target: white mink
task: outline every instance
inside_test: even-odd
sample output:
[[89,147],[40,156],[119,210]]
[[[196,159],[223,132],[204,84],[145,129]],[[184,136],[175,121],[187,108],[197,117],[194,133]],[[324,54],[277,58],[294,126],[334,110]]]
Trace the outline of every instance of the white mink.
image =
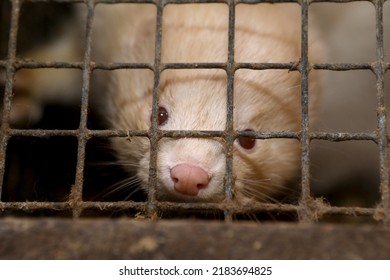
[[[224,198],[225,152],[221,139],[197,139],[191,138],[179,139],[163,138],[159,143],[157,166],[158,178],[157,195],[159,199],[190,201],[217,201]],[[300,73],[277,70],[256,71],[243,69],[237,71],[234,78],[234,130],[274,131],[299,131],[301,116]],[[163,130],[224,130],[226,122],[227,77],[223,70],[167,70],[162,72],[159,90],[159,106],[167,111],[167,121],[159,127]],[[162,62],[226,62],[228,51],[228,7],[223,5],[188,5],[178,6],[170,5],[164,8],[162,38]],[[236,9],[235,34],[235,62],[285,62],[298,61],[300,57],[300,11],[297,5],[263,5],[254,6],[238,5]],[[284,191],[287,184],[299,175],[300,157],[300,144],[298,140],[274,139],[270,140],[256,140],[253,148],[247,149],[241,147],[238,140],[234,143],[233,172],[235,178],[234,195],[239,199],[270,200],[271,196]],[[154,61],[154,39],[155,7],[149,7],[143,12],[134,8],[113,6],[103,7],[96,14],[104,13],[103,25],[112,37],[105,38],[101,51],[106,61],[126,61],[137,62]],[[106,86],[107,114],[113,129],[149,130],[150,124],[153,77],[152,72],[131,70],[110,72],[105,80]],[[149,170],[150,144],[148,139],[134,137],[129,141],[117,138],[111,142],[121,161],[138,164],[136,172],[143,186],[147,186]],[[310,77],[310,113],[313,120],[318,100],[318,78],[314,72]],[[132,37],[127,36],[129,27],[121,21],[129,14],[141,17]],[[319,44],[311,45],[311,53],[320,55]],[[113,23],[114,29],[105,22],[118,21]],[[95,37],[106,35],[103,31]],[[107,49],[115,51],[107,54]]]
[[[159,141],[157,160],[157,197],[162,200],[189,201],[219,201],[224,199],[225,157],[225,146],[222,139],[174,138],[164,138]],[[234,78],[234,130],[272,131],[301,131],[301,80],[299,72],[284,70],[253,70],[241,69],[236,71]],[[225,71],[218,69],[188,69],[184,70],[166,70],[162,72],[159,86],[160,130],[225,130],[226,122],[227,79]],[[182,5],[168,5],[164,8],[163,19],[161,59],[162,63],[184,62],[228,62],[228,6],[219,4],[186,4]],[[236,6],[234,58],[236,62],[297,62],[300,58],[300,5],[281,4],[241,5]],[[250,199],[266,201],[279,192],[284,192],[287,185],[299,176],[300,158],[300,142],[295,139],[246,140],[238,139],[234,142],[233,165],[234,184],[233,191],[237,200]],[[150,63],[154,61],[156,9],[153,5],[98,5],[96,9],[93,36],[93,60],[97,62],[131,62]],[[101,108],[102,115],[108,120],[110,128],[121,130],[146,130],[150,128],[153,80],[153,72],[149,70],[133,70],[97,71],[93,74],[93,93],[91,97]],[[111,142],[118,159],[131,174],[135,174],[144,190],[148,189],[150,146],[149,138],[133,137],[129,139],[113,138]],[[318,76],[315,71],[310,74],[310,120],[314,121],[320,93]],[[314,44],[310,42],[310,58],[321,55],[320,43]]]

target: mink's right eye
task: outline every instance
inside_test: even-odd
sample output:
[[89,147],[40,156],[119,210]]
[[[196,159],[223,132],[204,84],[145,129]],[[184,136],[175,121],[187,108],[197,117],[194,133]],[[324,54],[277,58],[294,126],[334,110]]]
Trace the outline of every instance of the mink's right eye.
[[[238,142],[241,147],[247,150],[249,150],[253,148],[255,146],[256,142],[256,138],[240,136],[238,139]],[[254,131],[251,129],[247,129],[244,131]]]
[[[167,111],[164,107],[159,107],[158,110],[158,125],[160,126],[165,125],[169,118],[169,115]],[[151,122],[152,120],[152,115],[151,117]]]

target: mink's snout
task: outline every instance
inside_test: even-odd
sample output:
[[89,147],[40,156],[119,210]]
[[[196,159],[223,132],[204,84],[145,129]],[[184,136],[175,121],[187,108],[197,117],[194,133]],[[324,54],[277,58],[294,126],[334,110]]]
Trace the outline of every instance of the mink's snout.
[[174,184],[174,190],[179,193],[185,195],[193,196],[197,196],[199,191],[208,187],[211,178],[206,171],[202,168],[191,164],[183,163],[184,164],[179,164],[173,167],[170,171],[170,175],[172,180]]

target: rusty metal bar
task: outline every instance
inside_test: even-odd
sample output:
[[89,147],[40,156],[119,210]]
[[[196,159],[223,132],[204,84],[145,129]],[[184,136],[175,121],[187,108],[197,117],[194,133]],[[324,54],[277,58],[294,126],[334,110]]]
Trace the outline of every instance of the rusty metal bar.
[[[14,66],[16,70],[23,69],[55,68],[83,69],[83,62],[70,62],[50,61],[44,62],[22,59],[22,60],[15,58]],[[342,71],[355,70],[372,70],[376,67],[375,63],[321,63],[319,64],[310,64],[311,68],[318,70]],[[295,63],[250,63],[234,62],[235,70],[242,69],[260,70],[279,69],[283,69],[291,71],[298,71],[299,64]],[[98,69],[103,70],[137,69],[146,69],[153,70],[153,65],[148,63],[121,63],[117,62],[113,63],[109,63],[95,62],[91,61],[90,66],[92,70]],[[220,69],[227,70],[227,63],[161,63],[160,66],[161,71],[168,69]],[[0,66],[6,67],[7,61],[0,60]],[[386,70],[390,67],[389,63],[384,63]]]
[[84,179],[84,172],[85,156],[86,144],[88,140],[87,122],[88,114],[88,103],[89,97],[91,73],[92,71],[90,66],[91,58],[92,34],[92,24],[94,16],[94,4],[93,0],[87,2],[88,12],[86,22],[86,43],[84,51],[84,56],[82,77],[83,79],[81,102],[81,112],[79,128],[76,173],[75,183],[72,187],[69,201],[74,207],[73,212],[73,216],[76,217],[80,216],[81,212],[77,206],[82,202],[82,198]]
[[318,70],[322,70],[341,71],[360,70],[372,70],[373,66],[372,64],[368,63],[323,63],[321,64],[312,64],[312,68]]
[[162,21],[164,5],[164,1],[158,1],[156,6],[157,6],[156,20],[155,35],[155,50],[154,65],[153,69],[154,73],[153,94],[152,105],[151,124],[150,133],[150,159],[149,163],[148,202],[148,214],[151,216],[155,214],[157,210],[155,205],[156,203],[157,170],[157,159],[158,143],[160,138],[159,133],[158,122],[159,88],[160,82],[161,68],[161,58],[162,32]]
[[[338,142],[356,140],[368,140],[377,143],[378,136],[377,132],[350,133],[344,132],[309,132],[310,139],[325,140],[334,142]],[[71,136],[78,137],[80,131],[76,130],[62,130],[56,129],[52,130],[46,129],[9,129],[9,136],[21,136],[43,138],[55,136]],[[251,131],[234,131],[233,133],[234,139],[240,136],[251,137],[259,139],[275,139],[279,138],[298,139],[300,138],[300,132],[284,131],[286,132]],[[205,138],[214,137],[223,137],[226,133],[223,131],[190,131],[175,130],[163,131],[163,130],[159,132],[161,137],[168,137],[172,138],[187,137]],[[87,130],[88,137],[100,138],[123,137],[149,137],[149,131],[136,131],[114,130]]]
[[301,62],[299,67],[301,75],[301,133],[300,137],[301,147],[301,192],[300,205],[302,208],[299,214],[299,221],[306,223],[313,222],[314,219],[310,205],[312,198],[310,194],[310,151],[309,122],[309,94],[308,79],[309,71],[308,48],[308,13],[309,5],[307,0],[303,0],[301,3]]
[[[180,203],[157,201],[155,204],[161,212],[168,211],[186,211],[190,210],[197,211],[213,211],[218,210],[231,213],[231,215],[244,214],[248,214],[270,213],[275,212],[281,214],[283,213],[296,215],[300,210],[301,206],[293,204],[252,202],[249,204],[238,205],[233,203]],[[320,200],[315,200],[316,207],[313,211],[318,220],[330,216],[334,216],[338,215],[343,216],[360,217],[365,216],[370,217],[375,220],[373,217],[381,218],[382,209],[367,208],[359,207],[340,207],[328,205]],[[147,202],[121,201],[111,202],[89,201],[83,201],[78,204],[78,210],[94,209],[100,212],[105,211],[125,211],[131,209],[138,211],[139,215],[148,214],[147,210],[148,206]],[[12,210],[29,211],[49,209],[55,212],[57,211],[74,210],[74,206],[68,202],[0,202],[0,211]]]
[[14,0],[12,3],[11,18],[8,46],[8,52],[6,64],[6,73],[5,90],[3,102],[3,107],[1,129],[0,157],[0,202],[2,197],[2,192],[4,180],[5,170],[6,155],[7,145],[10,138],[8,134],[9,126],[9,120],[11,108],[12,97],[13,87],[13,83],[16,70],[13,64],[16,58],[17,38],[18,29],[19,25],[19,19],[21,6],[21,2],[18,0]]
[[[15,58],[14,64],[15,70],[24,69],[53,68],[83,69],[83,62],[73,62],[47,61],[35,61]],[[372,70],[374,73],[376,65],[375,63],[328,63],[310,64],[310,68],[318,70],[340,71],[361,70]],[[285,69],[291,71],[299,71],[297,63],[249,63],[235,62],[234,65],[235,70],[242,69],[260,70],[279,69]],[[91,70],[99,69],[102,70],[138,69],[146,69],[153,70],[153,65],[148,63],[128,63],[122,62],[106,63],[90,61]],[[220,69],[227,70],[227,63],[160,63],[160,67],[161,71],[169,69]],[[6,67],[8,62],[5,60],[0,60],[0,66]],[[390,63],[382,62],[386,70],[390,68]]]
[[[163,0],[163,5],[170,4],[177,4],[200,3],[223,3],[227,4],[229,0]],[[107,4],[130,3],[138,4],[136,3],[143,3],[156,4],[159,0],[94,0],[95,4],[100,4],[98,3]],[[300,0],[235,0],[235,4],[247,4],[270,3],[300,3]],[[22,0],[26,2],[37,3],[52,2],[61,3],[75,3],[73,4],[82,3],[86,3],[90,0]],[[362,2],[373,2],[376,0],[311,0],[308,4],[315,3],[339,3]],[[388,0],[384,0],[383,2],[389,1]]]
[[[377,132],[350,133],[344,132],[311,132],[309,135],[311,140],[325,140],[335,142],[339,142],[355,140],[367,140],[377,143],[378,136]],[[21,136],[43,138],[55,136],[62,136],[67,137],[71,136],[75,137],[79,136],[79,130],[62,130],[56,129],[52,130],[44,129],[9,129],[9,136]],[[284,131],[286,132],[250,131],[234,131],[232,135],[233,135],[235,139],[240,136],[257,138],[258,139],[276,139],[280,138],[295,139],[299,140],[300,136],[300,132]],[[136,131],[114,130],[87,130],[88,138],[95,138],[130,137],[149,137],[149,131]],[[160,131],[160,137],[178,138],[183,137],[205,138],[214,137],[225,137],[225,131],[187,131],[177,130],[163,131]]]
[[380,167],[380,182],[381,202],[383,209],[383,222],[388,225],[390,224],[390,197],[388,152],[387,147],[388,147],[387,134],[387,111],[385,103],[384,82],[385,69],[384,62],[383,14],[383,0],[375,0],[376,20],[376,57],[377,59],[375,68],[374,68],[377,81],[376,85],[377,89],[377,116],[378,142]]
[[311,137],[311,139],[324,140],[335,142],[347,141],[356,140],[368,140],[372,141],[376,143],[377,141],[377,133],[375,132],[369,133],[344,133],[340,132],[332,133],[314,132],[316,133],[310,133]]
[[[234,50],[235,28],[235,4],[233,0],[229,0],[228,3],[229,12],[228,33],[228,57],[226,73],[227,73],[227,98],[226,102],[227,106],[226,111],[226,125],[225,129],[226,133],[225,137],[226,147],[225,155],[226,159],[225,190],[225,195],[227,202],[231,202],[233,198],[233,194],[232,194],[234,186],[233,171],[233,144],[235,139],[234,135],[234,118],[233,114],[234,102],[234,77],[235,73],[234,64]],[[225,211],[225,221],[232,221],[232,213],[229,211]]]

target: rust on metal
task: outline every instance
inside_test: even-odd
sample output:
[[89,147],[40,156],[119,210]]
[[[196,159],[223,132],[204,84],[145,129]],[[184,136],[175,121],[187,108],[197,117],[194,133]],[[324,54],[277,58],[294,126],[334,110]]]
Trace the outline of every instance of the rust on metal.
[[[338,215],[370,217],[384,224],[390,224],[390,203],[389,164],[387,148],[390,137],[386,133],[387,121],[384,87],[384,76],[390,65],[384,61],[383,38],[383,0],[373,0],[376,13],[376,61],[372,63],[331,63],[311,64],[308,58],[308,10],[311,3],[318,2],[336,2],[341,3],[352,2],[348,0],[214,0],[25,0],[9,0],[12,4],[7,57],[0,61],[0,67],[4,68],[6,76],[1,125],[0,144],[0,211],[18,210],[27,212],[40,210],[67,211],[71,212],[75,218],[83,216],[83,211],[93,209],[99,211],[114,211],[131,209],[142,215],[154,217],[165,211],[208,210],[222,211],[227,221],[234,220],[234,215],[272,212],[289,213],[298,217],[298,221],[305,223],[316,222],[327,216]],[[225,187],[226,199],[221,203],[175,203],[158,201],[155,197],[157,152],[159,140],[163,137],[195,137],[200,138],[219,137],[226,147],[226,168]],[[46,202],[36,201],[26,202],[2,201],[3,186],[8,143],[12,137],[22,137],[47,138],[56,136],[61,137],[76,137],[78,141],[75,181],[66,201],[58,202],[50,201]],[[242,205],[235,205],[232,200],[232,189],[234,178],[232,170],[233,158],[233,141],[240,136],[254,137],[260,139],[274,139],[285,138],[298,140],[301,144],[301,195],[297,204],[252,202]],[[334,206],[312,196],[310,186],[310,146],[312,140],[321,140],[337,142],[346,141],[372,141],[378,146],[380,163],[380,202],[377,206],[369,208],[361,207],[342,207]],[[215,68],[226,70],[227,76],[227,119],[225,131],[162,131],[158,129],[157,121],[158,95],[161,72],[167,69],[208,69]],[[377,93],[377,127],[375,131],[360,133],[349,133],[341,132],[329,133],[309,131],[308,98],[308,77],[311,70],[338,71],[367,70],[375,73]],[[299,72],[301,76],[301,94],[302,122],[300,131],[267,132],[233,131],[233,109],[234,73],[239,69],[249,69],[256,70],[279,69]],[[9,122],[15,73],[21,69],[37,69],[40,68],[81,69],[83,80],[80,119],[77,129],[18,129],[10,127]],[[86,153],[86,146],[91,139],[107,139],[113,137],[129,138],[134,137],[149,137],[151,144],[149,191],[147,201],[140,202],[132,201],[104,202],[83,200],[83,193]],[[260,2],[274,3],[289,2],[299,4],[301,8],[301,57],[299,61],[284,63],[235,63],[234,58],[234,28],[235,6],[240,3],[253,4]],[[228,62],[224,63],[161,63],[161,46],[163,9],[168,4],[182,4],[185,3],[225,3],[229,8]],[[20,11],[23,4],[28,2],[35,3],[42,2],[83,3],[87,9],[85,53],[82,61],[72,63],[59,61],[35,61],[20,59],[16,56]],[[153,71],[154,75],[152,121],[151,129],[147,131],[125,131],[88,129],[87,124],[91,73],[95,70],[118,70],[121,69],[147,69]],[[113,4],[118,3],[143,3],[154,4],[157,8],[155,59],[153,63],[104,63],[92,61],[91,54],[92,43],[91,38],[94,9],[97,3]],[[7,222],[10,227],[17,228],[17,223]]]

